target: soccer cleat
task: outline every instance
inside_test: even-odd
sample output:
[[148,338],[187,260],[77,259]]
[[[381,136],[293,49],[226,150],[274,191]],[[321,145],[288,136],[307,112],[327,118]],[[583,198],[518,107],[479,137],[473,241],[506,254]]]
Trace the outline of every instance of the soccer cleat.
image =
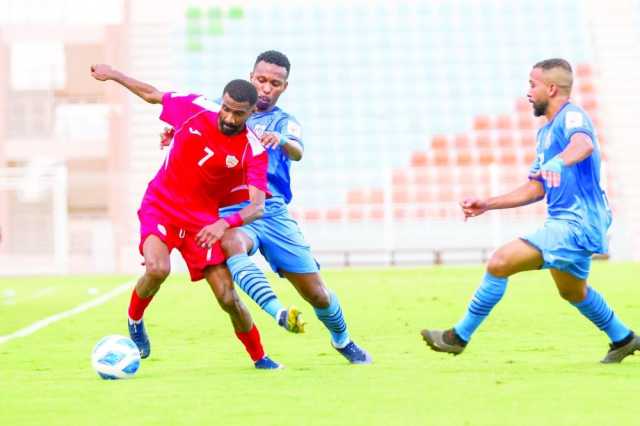
[[427,330],[427,329],[420,331],[423,339],[433,351],[451,353],[455,355],[462,353],[466,346],[466,343],[456,334],[454,329],[443,330]]
[[140,352],[140,357],[144,359],[150,355],[150,342],[144,326],[144,323],[141,319],[138,323],[128,320],[128,324],[129,334],[131,338],[137,346]]
[[258,369],[282,369],[283,367],[282,365],[274,361],[267,356],[266,355],[254,363],[255,368]]
[[304,333],[304,328],[306,323],[302,317],[301,313],[296,307],[291,307],[286,310],[281,310],[278,314],[278,325],[282,327],[286,330],[292,333],[299,334]]
[[626,357],[633,354],[636,350],[640,350],[640,336],[635,335],[632,331],[629,336],[622,341],[617,344],[610,344],[610,349],[604,358],[600,362],[605,364],[610,363],[620,363]]
[[372,364],[372,358],[365,350],[361,348],[352,341],[350,341],[345,347],[341,348],[333,347],[341,354],[352,364]]

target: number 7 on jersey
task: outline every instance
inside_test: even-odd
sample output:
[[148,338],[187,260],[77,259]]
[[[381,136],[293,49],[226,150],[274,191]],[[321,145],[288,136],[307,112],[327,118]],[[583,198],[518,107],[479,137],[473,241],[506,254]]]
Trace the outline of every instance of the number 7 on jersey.
[[214,155],[214,152],[208,147],[204,147],[205,155],[204,157],[199,160],[198,165],[198,166],[202,167],[206,161]]

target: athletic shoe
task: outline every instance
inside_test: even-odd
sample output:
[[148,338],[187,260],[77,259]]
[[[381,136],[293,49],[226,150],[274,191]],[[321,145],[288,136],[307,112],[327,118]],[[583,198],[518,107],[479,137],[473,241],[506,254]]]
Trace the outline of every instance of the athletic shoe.
[[333,347],[341,354],[352,364],[372,364],[372,358],[365,350],[361,348],[352,341],[350,341],[345,347],[341,348]]
[[129,334],[131,338],[137,346],[140,352],[141,359],[147,358],[150,354],[150,342],[144,326],[144,322],[142,320],[138,323],[128,320],[128,324]]
[[427,329],[420,331],[423,339],[433,351],[451,353],[455,355],[462,353],[465,348],[467,343],[457,335],[454,329],[442,330],[427,330]]
[[301,313],[296,307],[291,307],[286,310],[281,310],[278,314],[278,318],[277,323],[286,330],[292,333],[299,334],[303,334],[306,323],[302,317]]
[[610,344],[610,349],[606,355],[601,361],[601,363],[620,363],[626,357],[633,354],[636,350],[640,350],[640,337],[631,332],[628,337],[624,339],[616,344]]
[[280,369],[284,367],[280,364],[274,361],[267,356],[266,355],[254,363],[256,369]]

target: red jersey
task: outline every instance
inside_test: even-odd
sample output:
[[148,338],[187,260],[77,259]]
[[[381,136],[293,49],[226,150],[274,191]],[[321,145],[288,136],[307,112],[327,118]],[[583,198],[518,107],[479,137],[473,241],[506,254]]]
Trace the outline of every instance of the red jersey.
[[[222,199],[238,189],[252,185],[267,193],[267,178],[268,156],[255,134],[246,128],[237,135],[227,136],[218,129],[218,113],[220,105],[201,96],[193,94],[185,95],[169,92],[164,95],[162,102],[163,109],[159,118],[175,128],[175,133],[164,162],[159,171],[149,184],[141,205],[150,204],[162,210],[180,226],[198,232],[203,226],[213,223],[219,218],[218,211]],[[246,201],[246,191],[241,191],[244,195]]]

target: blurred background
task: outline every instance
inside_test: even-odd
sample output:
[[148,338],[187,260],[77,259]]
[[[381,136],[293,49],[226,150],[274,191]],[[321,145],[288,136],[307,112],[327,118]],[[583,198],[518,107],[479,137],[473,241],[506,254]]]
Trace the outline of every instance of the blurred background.
[[[640,259],[640,170],[638,163],[640,124],[640,0],[581,1],[567,0],[337,1],[333,0],[189,1],[158,2],[146,0],[0,0],[0,274],[140,272],[137,209],[147,183],[159,168],[165,153],[159,149],[160,107],[144,103],[117,84],[95,82],[88,73],[91,63],[107,63],[162,90],[190,91],[216,97],[229,79],[248,76],[257,54],[270,49],[283,51],[292,63],[289,87],[278,104],[301,121],[306,150],[302,162],[293,164],[294,196],[291,208],[322,265],[466,263],[483,261],[493,248],[542,224],[545,216],[544,202],[513,211],[493,212],[465,223],[457,203],[463,196],[498,194],[524,182],[535,151],[535,132],[539,124],[525,98],[531,66],[543,58],[562,57],[573,63],[575,79],[572,99],[588,111],[595,122],[603,155],[603,177],[615,215],[610,237],[612,259]],[[174,269],[183,267],[176,257]]]

